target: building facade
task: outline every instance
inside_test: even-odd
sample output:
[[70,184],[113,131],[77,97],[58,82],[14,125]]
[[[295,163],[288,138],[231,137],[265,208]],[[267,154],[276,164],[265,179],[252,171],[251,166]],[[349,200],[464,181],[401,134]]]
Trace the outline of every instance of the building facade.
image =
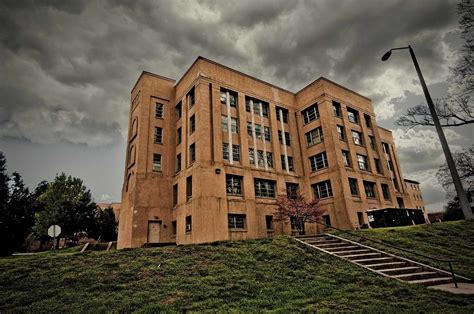
[[[291,234],[294,225],[291,221],[277,223],[273,221],[277,195],[299,190],[308,198],[318,198],[321,207],[324,211],[323,220],[326,224],[345,229],[352,229],[370,225],[367,210],[385,208],[414,208],[414,203],[405,185],[391,132],[377,125],[371,100],[324,78],[319,78],[298,92],[291,92],[199,56],[178,82],[149,72],[143,72],[131,92],[129,131],[119,224],[118,248],[139,247],[146,243],[163,243],[174,242],[181,244],[266,237],[275,234]],[[319,232],[319,226],[308,225],[306,232]]]

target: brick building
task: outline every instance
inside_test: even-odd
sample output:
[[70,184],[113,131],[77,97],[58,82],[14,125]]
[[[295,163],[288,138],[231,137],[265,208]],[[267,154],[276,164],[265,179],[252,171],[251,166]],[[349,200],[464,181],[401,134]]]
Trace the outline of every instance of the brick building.
[[[298,189],[308,197],[318,197],[325,212],[323,218],[326,223],[339,228],[352,229],[369,224],[366,210],[415,206],[404,183],[391,132],[377,125],[371,100],[322,77],[295,93],[286,90],[199,56],[178,82],[149,72],[142,73],[132,90],[126,163],[119,224],[118,248],[137,247],[147,243],[175,242],[181,244],[266,237],[275,234],[291,234],[293,224],[289,221],[285,223],[274,223],[275,196]],[[307,232],[319,232],[315,224],[306,226]]]

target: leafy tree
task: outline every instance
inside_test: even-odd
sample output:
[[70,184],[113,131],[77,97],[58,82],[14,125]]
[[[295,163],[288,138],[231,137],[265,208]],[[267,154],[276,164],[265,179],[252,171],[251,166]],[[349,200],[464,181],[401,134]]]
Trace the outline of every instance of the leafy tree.
[[[461,126],[474,123],[474,106],[472,97],[474,82],[474,31],[473,26],[474,6],[467,1],[463,1],[457,5],[457,11],[460,16],[459,23],[461,30],[461,36],[464,41],[459,57],[455,65],[451,70],[452,74],[450,91],[448,97],[441,99],[434,100],[436,110],[443,126]],[[396,124],[402,126],[412,127],[420,125],[425,126],[434,126],[431,115],[427,106],[423,104],[408,108],[406,113],[397,120]]]
[[103,241],[115,241],[117,238],[117,224],[115,219],[115,215],[112,207],[108,207],[103,209],[97,206],[95,213],[95,220],[94,227],[91,231],[89,235],[96,239],[100,239]]
[[[460,179],[466,191],[474,191],[474,146],[471,146],[453,154],[453,156]],[[445,188],[448,193],[448,195],[452,195],[454,192],[453,188],[454,186],[450,172],[447,164],[443,164],[438,170],[436,175],[439,183]]]
[[[8,185],[9,177],[6,171],[6,159],[3,153],[3,152],[0,151],[0,211],[4,210],[8,201],[9,193],[8,189]],[[2,221],[0,221],[1,225]]]
[[83,231],[87,232],[94,227],[94,215],[96,204],[92,202],[90,190],[85,187],[81,179],[69,176],[64,173],[56,176],[55,180],[49,184],[45,192],[39,198],[45,209],[35,214],[36,222],[34,228],[35,233],[41,236],[47,234],[47,230],[51,225],[56,224],[62,228],[61,236],[74,241],[75,234]]
[[465,218],[463,213],[461,207],[458,196],[455,196],[453,200],[449,201],[445,211],[443,214],[443,220],[446,221],[461,220]]
[[306,201],[304,195],[300,192],[289,196],[287,195],[279,195],[277,198],[277,203],[278,207],[275,216],[275,221],[284,221],[290,219],[296,219],[297,223],[297,227],[299,234],[305,234],[305,222],[316,222],[318,218],[322,215],[322,211],[320,209],[317,205],[319,200],[313,200],[309,202]]

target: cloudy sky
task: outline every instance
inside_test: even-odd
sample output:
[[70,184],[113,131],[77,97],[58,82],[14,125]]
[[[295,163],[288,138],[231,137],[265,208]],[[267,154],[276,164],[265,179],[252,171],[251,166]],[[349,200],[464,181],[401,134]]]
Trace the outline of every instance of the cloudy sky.
[[[8,170],[20,172],[29,186],[34,187],[40,180],[52,180],[56,173],[62,172],[81,177],[92,191],[96,201],[119,201],[122,184],[130,90],[143,69],[178,80],[199,54],[295,92],[321,75],[373,99],[380,125],[393,130],[405,177],[421,181],[427,207],[433,211],[441,209],[446,202],[445,192],[435,179],[435,172],[444,159],[436,134],[432,128],[403,129],[394,125],[395,119],[411,105],[423,103],[422,91],[407,51],[395,52],[388,62],[381,62],[380,57],[389,48],[411,44],[414,48],[433,97],[444,97],[448,90],[449,68],[457,58],[456,51],[461,44],[454,1],[401,1],[395,0],[373,1],[318,1],[289,0],[279,1],[248,0],[227,1],[73,1],[51,0],[0,1],[0,148],[7,156]],[[472,128],[454,128],[445,131],[454,151],[472,144]]]

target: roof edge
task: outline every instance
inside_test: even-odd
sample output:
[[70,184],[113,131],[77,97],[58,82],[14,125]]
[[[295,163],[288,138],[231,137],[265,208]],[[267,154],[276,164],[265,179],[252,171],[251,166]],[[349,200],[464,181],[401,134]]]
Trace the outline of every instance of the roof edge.
[[358,93],[353,90],[348,88],[322,76],[305,86],[297,92],[294,94],[298,94],[302,92],[313,85],[322,80],[326,81],[336,86],[359,96],[371,102],[372,102],[372,99],[369,98]]
[[135,83],[132,89],[131,90],[132,93],[133,91],[137,85],[143,75],[147,75],[162,79],[172,82],[176,82],[176,80],[170,78],[157,74],[147,71],[143,70],[142,71]]

